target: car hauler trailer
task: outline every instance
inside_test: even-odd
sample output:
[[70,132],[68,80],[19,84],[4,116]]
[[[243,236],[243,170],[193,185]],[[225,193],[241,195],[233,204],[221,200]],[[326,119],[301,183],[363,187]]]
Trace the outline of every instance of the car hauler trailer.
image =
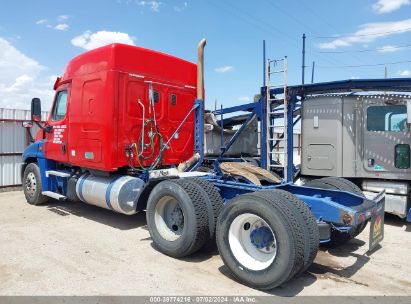
[[[50,198],[84,202],[125,214],[133,214],[141,210],[146,210],[147,223],[152,240],[160,251],[172,257],[178,258],[189,255],[215,240],[224,263],[240,282],[259,289],[270,289],[280,285],[305,271],[313,262],[320,244],[358,234],[370,220],[373,224],[370,245],[371,250],[383,239],[383,218],[384,190],[371,200],[350,189],[323,189],[293,185],[292,153],[285,151],[286,167],[275,164],[271,156],[276,139],[272,135],[272,121],[278,114],[275,106],[282,103],[286,120],[286,135],[293,132],[293,112],[298,102],[297,95],[283,84],[279,94],[274,94],[275,87],[269,84],[263,87],[258,102],[217,110],[216,116],[245,110],[248,114],[244,122],[225,142],[222,138],[221,153],[212,161],[212,169],[207,172],[197,170],[204,162],[204,108],[203,53],[205,39],[198,46],[198,65],[168,55],[132,46],[113,44],[84,53],[69,62],[62,77],[57,79],[54,87],[56,94],[49,119],[23,154],[23,189],[28,202],[35,205],[44,203]],[[261,153],[258,166],[245,162],[239,157],[226,156],[227,152],[253,119],[257,119],[260,131]],[[38,123],[41,107],[39,98],[32,99],[32,120]],[[283,179],[272,174],[270,168],[283,169]],[[292,148],[292,136],[284,136],[281,140]],[[223,130],[224,118],[219,122]]]

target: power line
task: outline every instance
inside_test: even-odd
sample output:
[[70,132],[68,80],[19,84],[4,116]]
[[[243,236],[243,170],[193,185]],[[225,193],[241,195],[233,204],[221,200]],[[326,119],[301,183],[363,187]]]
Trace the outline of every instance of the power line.
[[299,48],[299,46],[294,40],[289,37],[289,35],[278,28],[269,23],[264,20],[259,19],[254,17],[250,13],[239,8],[228,2],[220,1],[213,1],[215,6],[216,5],[218,6],[235,17],[236,15],[248,23],[255,27],[257,27],[266,32],[271,33],[276,32],[277,35],[281,35],[284,43],[288,43],[289,45],[293,45]]
[[295,14],[292,14],[287,11],[279,5],[278,5],[271,1],[273,0],[265,0],[266,3],[274,8],[274,9],[279,10],[281,11],[303,27],[302,29],[305,33],[307,30],[307,29],[316,35],[318,35],[318,34],[315,29],[312,28],[309,24],[302,21],[298,18],[293,15]]
[[307,51],[311,53],[332,54],[353,53],[374,52],[384,52],[384,50],[389,49],[401,49],[411,47],[411,44],[407,44],[409,45],[393,46],[389,46],[386,48],[382,47],[374,49],[353,50],[339,51]]
[[[292,14],[290,13],[280,6],[275,4],[269,0],[265,0],[267,4],[271,5],[274,8],[281,11],[292,19],[297,23],[301,25],[302,25],[303,32],[307,32],[307,31],[313,36],[319,36],[318,32],[314,29],[307,23],[302,21],[298,18],[297,18]],[[314,54],[311,55],[315,56],[320,61],[326,61],[332,64],[339,63],[340,63],[344,64],[344,62],[334,57],[328,58],[323,56],[319,57]],[[363,62],[363,60],[359,58],[355,56],[350,56],[352,57],[356,57],[357,60],[358,58],[358,61]],[[317,16],[316,18],[317,20],[319,18]],[[314,10],[312,13],[315,14]],[[333,26],[331,25],[327,24],[329,25],[327,26]],[[319,19],[322,20],[322,17]]]
[[[217,1],[210,1],[216,6],[218,6],[225,11],[233,16],[241,19],[247,23],[253,26],[269,33],[275,33],[284,37],[282,41],[299,49],[300,45],[298,44],[286,33],[275,27],[270,23],[266,20],[257,18],[248,12],[243,10],[236,6],[228,2],[221,1],[215,0]],[[331,64],[340,63],[345,64],[340,60],[335,59],[337,58],[329,58],[321,57],[321,58],[317,55],[318,58],[326,61]]]
[[312,9],[310,5],[305,5],[307,4],[303,1],[300,1],[300,5],[304,7],[305,9],[305,11],[307,11],[312,14],[315,18],[315,19],[320,21],[325,24],[329,27],[331,27],[338,31],[339,31],[335,26],[326,20],[325,16],[319,14],[314,10]]
[[[295,42],[286,32],[282,31],[274,26],[266,20],[259,18],[257,18],[248,12],[243,10],[228,2],[220,1],[211,1],[215,6],[219,6],[219,7],[235,17],[239,18],[251,25],[269,33],[276,32],[277,35],[281,35],[283,38],[283,42],[293,46],[300,49],[300,45]],[[335,58],[328,58],[315,56],[332,64],[339,63],[345,63]]]
[[411,60],[407,60],[409,61],[403,61],[384,63],[370,64],[354,65],[336,66],[317,66],[320,68],[352,68],[365,67],[382,66],[389,65],[393,65],[407,63],[411,63]]
[[[307,31],[314,36],[316,35],[319,36],[318,32],[314,29],[307,23],[302,21],[298,18],[294,16],[295,15],[288,12],[288,11],[281,7],[282,6],[277,5],[269,0],[265,0],[267,4],[271,6],[277,10],[281,11],[292,19],[297,23],[301,25],[302,27],[303,32],[307,32]],[[340,63],[344,64],[345,63],[340,60],[335,59],[337,58],[329,58],[323,57],[325,56],[320,57],[314,55],[314,56],[319,58],[316,59],[328,61],[329,63],[333,64],[337,62],[337,64]]]
[[410,28],[406,28],[398,30],[393,31],[381,32],[377,33],[361,34],[342,35],[324,36],[316,36],[312,38],[319,39],[326,39],[345,38],[351,38],[360,37],[375,36],[388,34],[395,33],[411,31],[411,26]]
[[[318,14],[310,5],[306,5],[306,2],[302,1],[301,0],[300,4],[304,9],[304,11],[310,13],[317,21],[321,22],[327,26],[327,27],[332,28],[338,32],[342,30],[338,28],[333,24],[328,21],[327,20],[325,16],[323,15]],[[355,54],[351,54],[350,57],[360,62],[364,62],[364,59],[361,58]],[[335,61],[336,57],[331,57],[331,58],[326,61],[329,61],[331,59]],[[315,36],[321,36],[316,33],[315,32]],[[323,54],[326,55],[327,57],[327,54]]]

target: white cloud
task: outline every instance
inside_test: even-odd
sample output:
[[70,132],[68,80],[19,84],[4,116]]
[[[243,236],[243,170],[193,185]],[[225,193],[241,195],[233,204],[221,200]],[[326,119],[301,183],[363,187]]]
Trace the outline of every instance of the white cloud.
[[402,49],[396,46],[391,45],[387,45],[379,48],[377,48],[377,52],[382,53],[386,53],[395,52],[400,50]]
[[134,45],[134,38],[129,36],[127,33],[106,31],[100,31],[93,33],[91,31],[87,31],[80,35],[75,37],[70,41],[74,46],[89,50],[96,48],[113,43],[121,43],[125,44]]
[[23,109],[29,109],[30,105],[30,100],[34,97],[40,97],[43,101],[43,109],[46,110],[50,107],[51,101],[54,94],[52,88],[55,78],[43,76],[46,68],[33,59],[27,56],[18,50],[6,40],[0,37],[0,48],[3,52],[0,52],[0,81],[0,107]]
[[60,23],[62,24],[59,24],[54,27],[56,30],[65,31],[69,28],[69,25],[65,23]]
[[345,47],[350,46],[354,44],[361,44],[371,42],[379,38],[386,37],[391,35],[403,33],[411,31],[411,19],[405,19],[405,20],[390,22],[370,23],[361,25],[359,30],[352,34],[351,35],[343,36],[336,38],[330,42],[327,42],[318,44],[318,47],[322,49],[335,49],[339,47]]
[[247,96],[242,96],[238,98],[239,101],[248,102],[252,100]]
[[180,6],[174,6],[174,10],[177,12],[181,12],[187,8],[188,7],[188,3],[186,2],[185,2]]
[[411,71],[409,70],[400,70],[396,73],[400,76],[405,77],[411,77]]
[[401,8],[402,6],[410,4],[410,0],[378,0],[372,7],[375,12],[379,14],[389,13],[397,10]]
[[57,30],[61,31],[65,31],[69,29],[69,25],[67,23],[68,18],[69,20],[69,16],[67,15],[61,15],[56,18],[60,23],[54,25],[51,23],[46,19],[41,19],[37,21],[36,22],[37,25],[42,25],[48,28]]
[[69,18],[69,16],[67,15],[61,15],[57,17],[57,19],[59,22],[63,22],[68,20]]
[[162,5],[162,2],[156,1],[146,1],[142,0],[144,1],[139,1],[138,0],[137,5],[144,7],[148,7],[153,11],[155,12],[159,12],[160,10],[160,5]]
[[234,70],[234,67],[232,66],[223,66],[221,67],[215,68],[214,71],[218,73],[225,73],[230,72]]
[[36,24],[40,25],[43,24],[47,24],[48,22],[48,20],[46,19],[39,19],[41,20],[37,20],[36,23]]

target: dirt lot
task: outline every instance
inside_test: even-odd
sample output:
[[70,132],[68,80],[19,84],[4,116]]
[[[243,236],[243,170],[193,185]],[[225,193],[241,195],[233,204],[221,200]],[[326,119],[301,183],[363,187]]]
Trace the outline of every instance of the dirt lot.
[[[266,293],[251,289],[232,280],[215,249],[207,250],[183,260],[176,260],[163,255],[154,249],[146,227],[145,215],[125,216],[85,204],[53,202],[45,206],[31,206],[26,203],[22,191],[0,192],[0,295],[196,295],[268,295]],[[281,296],[304,295],[411,295],[411,227],[394,217],[388,217],[385,226],[385,238],[380,249],[367,256],[368,229],[357,239],[340,248],[327,251],[320,251],[312,267],[303,276],[267,293]]]

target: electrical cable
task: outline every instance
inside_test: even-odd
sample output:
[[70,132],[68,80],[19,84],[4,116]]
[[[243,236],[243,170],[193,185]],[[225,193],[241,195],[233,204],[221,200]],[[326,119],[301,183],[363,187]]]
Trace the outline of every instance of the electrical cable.
[[[254,17],[249,13],[239,9],[239,8],[227,2],[220,1],[216,2],[213,1],[215,6],[219,6],[219,8],[225,11],[235,17],[243,20],[249,24],[264,31],[269,33],[273,33],[273,31],[269,29],[274,29],[278,33],[282,35],[286,39],[280,39],[285,43],[292,45],[296,48],[300,48],[300,45],[290,38],[289,35],[279,30],[271,24],[265,20],[259,19]],[[326,61],[332,64],[339,63],[345,64],[341,60],[334,58],[323,57],[325,56],[320,57],[313,55],[318,59]],[[363,61],[359,59],[359,61]],[[230,8],[226,7],[229,6]]]
[[343,35],[323,36],[316,36],[312,38],[321,39],[328,39],[347,38],[366,37],[370,36],[374,36],[385,35],[395,33],[404,33],[410,31],[411,31],[411,26],[410,28],[406,28],[398,30],[393,31],[381,32],[377,33],[361,34],[351,34]]
[[406,63],[411,63],[411,59],[406,61],[391,62],[385,63],[369,64],[355,65],[337,66],[317,66],[320,68],[349,68],[366,67],[381,66],[388,65],[392,65]]
[[[311,53],[330,54],[356,53],[371,52],[378,52],[382,53],[389,48],[390,50],[393,49],[403,49],[411,47],[411,44],[407,45],[393,46],[389,46],[386,48],[382,47],[373,49],[354,50],[338,51],[308,51]],[[385,51],[388,52],[390,51]]]
[[[329,28],[331,28],[338,32],[342,30],[339,29],[332,23],[327,20],[326,15],[321,15],[316,12],[310,5],[306,5],[306,2],[302,1],[299,1],[301,6],[305,8],[305,11],[309,13],[317,20],[321,22],[327,26]],[[360,57],[355,54],[349,56],[352,58],[354,58],[360,62],[364,62],[364,59]],[[317,34],[311,37],[322,36]],[[376,59],[375,55],[371,56],[375,59]],[[327,56],[327,53],[322,54]],[[355,71],[350,71],[353,72]]]
[[241,19],[247,23],[252,25],[252,26],[260,28],[262,30],[272,34],[274,31],[277,35],[279,34],[284,38],[278,39],[285,43],[299,47],[299,46],[295,41],[290,38],[288,34],[282,31],[271,24],[263,20],[255,18],[246,11],[242,10],[228,2],[220,1],[212,1],[214,5],[219,6],[219,8],[223,10],[237,18]]

